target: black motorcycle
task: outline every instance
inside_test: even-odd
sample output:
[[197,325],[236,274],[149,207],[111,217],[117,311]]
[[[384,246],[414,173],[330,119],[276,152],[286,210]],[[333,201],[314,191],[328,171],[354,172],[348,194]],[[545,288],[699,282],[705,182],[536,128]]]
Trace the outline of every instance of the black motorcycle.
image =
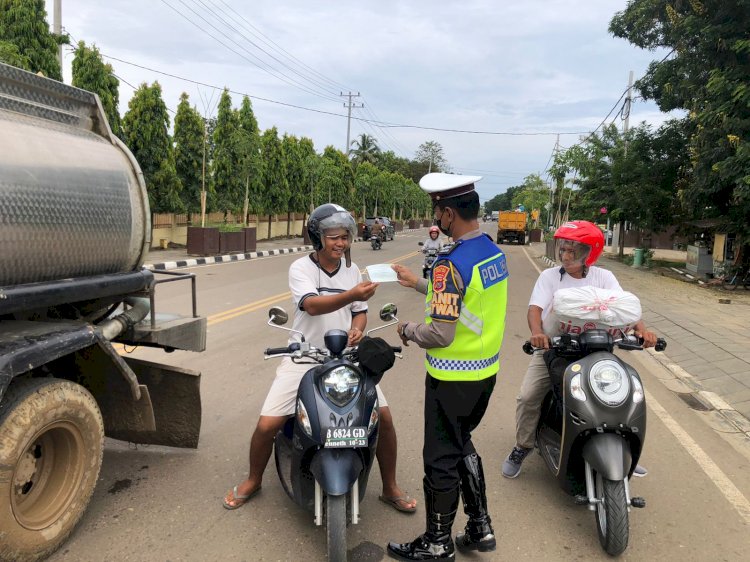
[[[316,349],[303,339],[286,347],[265,349],[265,358],[289,356],[295,362],[312,364],[310,370],[303,376],[298,389],[295,416],[289,418],[275,439],[274,447],[277,472],[283,487],[291,499],[300,506],[314,513],[315,525],[326,525],[328,561],[347,561],[346,531],[348,514],[352,524],[358,524],[360,515],[360,502],[364,497],[369,474],[375,458],[379,426],[378,401],[375,387],[386,370],[391,367],[401,347],[390,346],[380,338],[370,338],[368,334],[398,323],[396,305],[388,304],[380,310],[380,317],[386,324],[369,331],[358,347],[347,348],[347,331],[330,329],[324,336],[326,349]],[[288,321],[288,315],[282,308],[274,307],[269,312],[269,326],[280,327]]]
[[377,235],[372,235],[370,238],[371,246],[373,250],[379,250],[382,248],[382,244],[385,240],[385,234],[382,229]]
[[[643,350],[642,341],[634,336],[621,334],[617,339],[605,329],[592,329],[576,335],[566,334],[551,338],[551,348],[543,354],[550,373],[551,389],[543,400],[540,420],[536,432],[536,446],[545,463],[564,491],[575,497],[576,505],[586,505],[595,512],[599,539],[604,551],[613,556],[621,554],[627,546],[629,537],[629,509],[646,507],[644,498],[631,496],[629,482],[642,451],[646,432],[646,409],[644,389],[638,372],[612,353],[615,346],[624,350]],[[531,355],[536,349],[527,340],[522,349]],[[655,351],[664,351],[667,342],[659,338]]]
[[430,248],[431,249],[422,250],[425,255],[422,271],[423,273],[423,278],[427,278],[432,267],[434,263],[437,258],[438,250]]

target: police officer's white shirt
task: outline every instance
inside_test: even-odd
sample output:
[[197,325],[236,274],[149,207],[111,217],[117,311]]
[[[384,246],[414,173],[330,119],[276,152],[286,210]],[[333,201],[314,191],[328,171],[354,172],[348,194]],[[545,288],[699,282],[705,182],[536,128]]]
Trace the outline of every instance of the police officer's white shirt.
[[542,308],[542,320],[544,332],[549,334],[554,332],[554,328],[545,321],[548,317],[551,310],[555,292],[560,289],[592,286],[598,288],[617,290],[623,290],[614,275],[609,271],[592,265],[588,271],[586,277],[577,279],[566,273],[561,278],[559,266],[547,269],[541,273],[535,285],[529,302],[529,306],[533,305]]
[[[324,349],[324,334],[329,330],[336,329],[348,331],[351,327],[353,314],[367,312],[367,302],[356,301],[333,312],[315,316],[309,315],[304,309],[304,301],[311,296],[329,296],[347,291],[363,281],[359,268],[353,262],[348,269],[342,259],[337,270],[330,274],[320,267],[310,254],[295,261],[291,266],[289,272],[289,284],[295,309],[294,319],[292,328],[303,333],[306,341],[316,348]],[[298,334],[291,334],[289,343],[301,340]]]

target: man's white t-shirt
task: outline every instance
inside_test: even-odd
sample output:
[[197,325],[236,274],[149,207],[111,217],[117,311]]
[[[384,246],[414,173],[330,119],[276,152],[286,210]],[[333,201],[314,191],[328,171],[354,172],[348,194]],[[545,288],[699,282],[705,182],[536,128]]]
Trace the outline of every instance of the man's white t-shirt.
[[[365,313],[368,308],[366,302],[356,301],[333,312],[321,315],[311,316],[304,309],[304,301],[311,296],[327,296],[345,292],[363,281],[359,268],[353,263],[347,268],[343,260],[335,271],[330,274],[320,267],[311,254],[295,261],[291,266],[289,272],[289,284],[295,309],[293,329],[303,333],[306,341],[316,348],[324,349],[324,335],[328,330],[337,329],[348,331],[351,327],[352,317],[359,313]],[[291,334],[289,343],[301,341],[298,334]]]
[[551,310],[555,292],[560,289],[592,286],[598,288],[614,290],[623,290],[615,277],[610,271],[592,265],[588,271],[586,277],[579,279],[574,278],[566,273],[561,276],[559,267],[549,268],[541,273],[535,285],[529,302],[529,306],[533,305],[542,308],[542,320],[544,332],[549,335],[556,333],[556,326],[551,326],[549,322],[545,322]]

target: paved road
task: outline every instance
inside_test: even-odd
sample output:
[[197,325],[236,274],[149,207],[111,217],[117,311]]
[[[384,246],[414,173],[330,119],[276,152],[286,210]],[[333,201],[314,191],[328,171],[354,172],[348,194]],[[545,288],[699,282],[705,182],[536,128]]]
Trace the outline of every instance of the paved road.
[[[275,369],[275,361],[262,361],[262,348],[281,345],[286,335],[265,325],[267,307],[276,304],[291,308],[286,286],[286,269],[299,255],[283,255],[244,262],[194,268],[198,278],[200,313],[209,317],[208,351],[202,354],[137,350],[137,357],[166,362],[202,371],[203,416],[200,447],[194,452],[158,447],[136,447],[108,441],[100,480],[86,516],[70,540],[51,559],[55,561],[144,560],[323,560],[326,534],[282,492],[272,462],[267,470],[262,492],[250,504],[230,513],[219,505],[224,492],[245,472],[248,440]],[[632,481],[633,494],[646,497],[649,507],[631,512],[631,541],[621,560],[744,560],[750,548],[750,480],[748,447],[736,439],[717,438],[716,426],[706,423],[706,414],[693,411],[669,386],[672,374],[650,354],[633,352],[627,357],[641,373],[648,391],[649,427],[643,462],[651,470],[648,477]],[[483,426],[476,433],[476,442],[486,465],[490,509],[498,538],[498,551],[483,560],[600,560],[605,558],[598,544],[593,514],[577,506],[557,488],[537,455],[530,457],[520,478],[512,481],[501,478],[498,466],[513,443],[514,399],[528,360],[519,349],[527,334],[525,315],[530,290],[542,264],[526,247],[506,246],[511,276],[509,309],[501,375]],[[381,480],[374,470],[362,508],[362,523],[348,528],[351,560],[381,560],[388,539],[410,540],[423,530],[424,514],[421,493],[421,422],[423,383],[422,353],[412,346],[382,383],[395,417],[400,442],[399,483],[421,500],[417,515],[398,514],[377,501]],[[398,261],[418,270],[422,262],[415,245],[426,233],[403,234],[376,253],[363,243],[354,246],[354,259],[361,268],[375,262]],[[417,294],[393,284],[383,284],[369,304],[374,311],[386,302],[397,302],[403,319],[419,319],[423,305]],[[167,283],[160,310],[189,311],[189,298]],[[395,332],[387,337],[396,344]]]

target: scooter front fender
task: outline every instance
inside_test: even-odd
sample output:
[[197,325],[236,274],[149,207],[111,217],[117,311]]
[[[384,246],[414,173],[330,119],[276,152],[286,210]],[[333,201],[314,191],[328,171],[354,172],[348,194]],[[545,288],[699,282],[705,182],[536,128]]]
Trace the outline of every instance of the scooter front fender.
[[616,481],[624,480],[629,473],[632,462],[632,457],[628,441],[613,433],[602,433],[592,435],[583,447],[583,457],[596,472],[606,479]]
[[334,448],[323,448],[316,453],[310,464],[310,471],[326,494],[336,496],[348,493],[364,468],[361,457],[355,449],[347,448],[338,449]]

